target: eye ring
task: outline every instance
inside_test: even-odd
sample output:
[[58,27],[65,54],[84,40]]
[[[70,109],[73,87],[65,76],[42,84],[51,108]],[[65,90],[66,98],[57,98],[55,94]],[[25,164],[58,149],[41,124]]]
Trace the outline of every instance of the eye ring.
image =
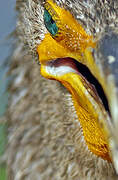
[[53,19],[49,12],[45,9],[44,10],[44,22],[45,26],[52,36],[56,36],[56,34],[57,34],[59,29],[58,28],[55,21]]

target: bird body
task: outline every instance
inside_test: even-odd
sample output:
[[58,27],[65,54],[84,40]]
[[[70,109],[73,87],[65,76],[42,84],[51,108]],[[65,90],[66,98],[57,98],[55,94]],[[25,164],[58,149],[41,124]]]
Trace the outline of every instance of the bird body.
[[[114,167],[112,157],[109,146],[109,138],[108,126],[106,126],[106,121],[110,122],[109,116],[94,87],[86,79],[78,73],[73,59],[77,59],[78,63],[82,63],[88,67],[101,84],[109,102],[111,101],[110,91],[111,93],[114,86],[108,92],[106,82],[105,75],[109,73],[105,67],[101,68],[101,62],[94,62],[93,53],[96,58],[98,50],[105,44],[100,44],[97,50],[96,46],[100,40],[104,38],[109,31],[117,34],[118,23],[117,22],[117,11],[118,5],[117,1],[102,1],[98,0],[94,1],[69,1],[55,1],[47,0],[46,2],[29,0],[19,1],[15,4],[18,11],[18,20],[16,32],[18,38],[16,49],[13,54],[13,63],[11,67],[11,73],[15,78],[11,86],[11,90],[12,94],[8,111],[7,118],[10,124],[8,138],[7,161],[10,179],[63,179],[73,180],[94,179],[107,180],[118,179]],[[34,55],[35,59],[40,60],[41,66],[39,66],[34,62],[32,57],[28,51]],[[43,76],[47,78],[59,81],[57,82],[45,79],[40,75],[40,71]],[[66,60],[66,69],[60,65],[60,59],[64,66]],[[104,64],[105,57],[102,63]]]

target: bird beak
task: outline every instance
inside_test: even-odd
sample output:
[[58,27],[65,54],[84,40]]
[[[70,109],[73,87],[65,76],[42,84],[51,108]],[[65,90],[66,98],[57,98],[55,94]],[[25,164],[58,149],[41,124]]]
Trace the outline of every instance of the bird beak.
[[[99,123],[101,126],[105,131],[107,135],[107,138],[110,151],[111,158],[114,164],[115,168],[118,174],[118,50],[117,52],[118,46],[118,39],[117,35],[113,34],[109,34],[111,35],[106,35],[101,38],[101,40],[94,45],[85,49],[83,56],[83,62],[89,69],[99,82],[101,85],[104,91],[107,98],[110,112],[109,111],[110,115],[108,118],[108,116],[104,118],[98,119]],[[77,59],[75,60],[80,61],[80,56],[76,53],[71,52],[67,49],[66,49],[58,43],[48,34],[45,37],[45,38],[41,44],[39,45],[37,50],[39,54],[39,58],[41,63],[41,74],[45,77],[51,79],[56,79],[62,82],[63,82],[64,76],[61,80],[57,74],[55,78],[54,75],[53,77],[52,72],[47,72],[45,68],[46,66],[47,68],[47,61],[48,63],[54,60],[60,58],[68,58],[66,57]],[[73,76],[71,79],[67,80],[69,82],[74,79],[76,79],[77,78]],[[63,83],[68,89],[68,85]]]
[[[81,37],[83,34],[83,39],[80,45],[82,50],[81,53],[77,48],[71,50],[71,48],[69,45],[70,37],[68,37],[68,41],[65,42],[60,40],[55,40],[49,33],[45,35],[44,39],[38,47],[37,51],[39,55],[39,59],[41,64],[41,74],[45,77],[51,79],[55,79],[61,82],[72,94],[74,100],[76,99],[75,105],[76,107],[76,111],[82,107],[86,110],[84,113],[88,111],[90,112],[93,119],[96,117],[97,121],[99,121],[100,128],[104,129],[107,138],[101,142],[107,146],[104,141],[108,141],[108,146],[110,153],[111,158],[113,162],[117,173],[118,173],[118,37],[115,33],[110,33],[102,36],[100,40],[95,42],[92,37],[93,36],[88,36],[81,30]],[[96,112],[100,111],[101,107],[100,102],[97,97],[97,104],[93,99],[95,99],[92,90],[90,90],[94,88],[89,88],[88,84],[84,84],[85,82],[78,74],[76,70],[75,63],[73,66],[73,58],[78,62],[83,64],[86,66],[101,85],[103,89],[107,99],[109,108],[109,116],[105,115],[108,113],[103,113],[104,111],[102,106],[102,118],[98,118],[98,116],[101,117],[101,113],[94,113],[95,111],[92,105],[96,104]],[[90,100],[90,96],[88,96],[88,89],[91,91],[93,104],[91,105]],[[77,27],[75,28],[74,35],[76,30],[80,29],[75,21],[75,25],[71,28]],[[106,159],[105,157],[106,155],[100,155],[98,151],[92,150],[98,155]],[[81,120],[82,128],[84,125],[84,120],[80,118],[80,122]],[[85,134],[84,128],[83,128],[84,136],[87,143],[88,140]],[[100,129],[99,137],[103,133]],[[83,102],[82,98],[85,98],[86,103]],[[84,38],[87,39],[84,45]],[[78,112],[78,117],[82,115]],[[69,67],[68,69],[64,67],[68,66]],[[69,60],[71,63],[68,65]],[[64,62],[66,57],[66,63]],[[86,85],[86,91],[84,88]],[[102,154],[102,150],[99,152]],[[76,35],[80,34],[78,32]],[[98,130],[99,128],[97,124]],[[88,114],[85,115],[88,116]]]

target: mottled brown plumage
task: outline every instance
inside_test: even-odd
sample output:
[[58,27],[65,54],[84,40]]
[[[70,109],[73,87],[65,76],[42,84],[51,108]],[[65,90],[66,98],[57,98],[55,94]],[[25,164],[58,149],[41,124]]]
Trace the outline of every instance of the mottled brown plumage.
[[[10,87],[11,96],[8,111],[6,117],[9,124],[8,133],[8,142],[6,154],[6,158],[9,180],[22,180],[26,179],[31,180],[45,180],[49,179],[62,180],[86,180],[90,179],[106,180],[117,179],[117,177],[113,165],[91,153],[88,149],[83,137],[81,128],[79,122],[78,124],[76,113],[69,93],[60,83],[53,81],[44,79],[40,74],[40,67],[33,59],[37,59],[36,48],[44,36],[46,29],[43,22],[43,2],[36,0],[17,0],[16,7],[18,14],[18,18],[16,31],[17,37],[17,46],[13,53],[11,69],[10,74],[16,76]],[[108,26],[113,29],[113,31],[117,32],[118,22],[117,13],[118,5],[118,1],[104,1],[100,0],[92,1],[91,0],[85,1],[55,1],[61,6],[69,10],[75,17],[83,25],[87,32],[93,35],[97,38],[100,39]]]

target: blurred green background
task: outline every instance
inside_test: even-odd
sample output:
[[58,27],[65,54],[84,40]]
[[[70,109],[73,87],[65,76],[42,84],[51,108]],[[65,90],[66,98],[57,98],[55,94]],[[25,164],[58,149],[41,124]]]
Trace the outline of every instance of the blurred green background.
[[[10,60],[9,56],[10,57],[12,46],[13,40],[12,38],[8,38],[9,34],[15,29],[16,19],[16,14],[14,9],[15,5],[15,0],[4,0],[6,1],[1,1],[0,10],[0,50],[0,118],[4,115],[7,108],[8,103],[9,93],[7,90],[8,86],[10,82],[11,77],[9,77],[6,75],[9,69]],[[7,125],[5,122],[1,122],[3,123],[0,123],[0,158],[3,157],[6,145],[7,139]],[[5,164],[0,161],[0,180],[7,180],[7,177]]]

